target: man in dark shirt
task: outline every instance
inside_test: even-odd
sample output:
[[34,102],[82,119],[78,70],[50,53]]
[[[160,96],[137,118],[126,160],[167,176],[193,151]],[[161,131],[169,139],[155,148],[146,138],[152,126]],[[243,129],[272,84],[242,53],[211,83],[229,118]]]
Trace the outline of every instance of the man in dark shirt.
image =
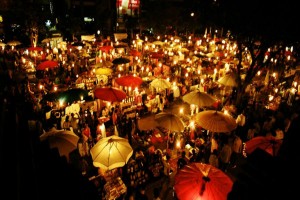
[[178,160],[177,163],[177,167],[178,169],[182,169],[186,164],[187,166],[187,160],[185,156],[186,154],[184,150],[181,154],[181,156]]

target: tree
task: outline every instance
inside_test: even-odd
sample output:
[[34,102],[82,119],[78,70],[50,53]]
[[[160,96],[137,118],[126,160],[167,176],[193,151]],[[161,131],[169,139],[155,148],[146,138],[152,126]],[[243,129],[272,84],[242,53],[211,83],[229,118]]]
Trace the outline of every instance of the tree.
[[[242,103],[245,96],[245,91],[247,87],[252,81],[259,70],[264,69],[278,73],[278,78],[281,79],[284,75],[284,71],[289,68],[294,68],[297,62],[296,54],[291,51],[292,44],[295,42],[295,34],[290,21],[294,20],[292,15],[288,21],[286,17],[288,9],[290,11],[292,7],[289,3],[288,6],[279,4],[272,2],[263,4],[258,1],[254,0],[250,2],[244,7],[245,2],[233,0],[220,5],[221,9],[223,12],[222,19],[215,21],[233,31],[230,37],[236,41],[238,49],[237,52],[238,64],[234,70],[237,75],[237,89],[235,101],[235,105],[238,105],[238,111],[242,110],[246,105]],[[248,67],[242,66],[246,59],[249,61]],[[241,76],[244,72],[245,78],[242,80]],[[245,57],[250,55],[250,60]]]

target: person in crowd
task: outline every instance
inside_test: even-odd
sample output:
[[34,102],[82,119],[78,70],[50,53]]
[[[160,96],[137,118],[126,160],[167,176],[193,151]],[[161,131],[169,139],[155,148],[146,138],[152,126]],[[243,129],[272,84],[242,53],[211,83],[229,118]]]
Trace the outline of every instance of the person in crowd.
[[218,140],[219,138],[217,134],[213,134],[213,136],[211,138],[210,144],[211,142],[210,149],[210,153],[212,153],[214,149],[218,149],[217,150],[219,149],[219,145]]
[[195,162],[196,162],[197,156],[196,150],[194,149],[193,148],[191,154],[190,152],[189,161],[190,163]]
[[268,133],[271,132],[272,126],[273,128],[273,124],[272,120],[273,121],[271,117],[267,117],[264,121],[262,128],[262,133],[264,136]]
[[69,115],[66,115],[65,120],[63,123],[63,129],[66,130],[70,130],[71,124],[70,120],[69,117],[70,119]]
[[214,149],[212,153],[210,155],[209,160],[209,164],[217,168],[219,168],[219,161],[218,154],[218,150]]
[[76,118],[74,113],[71,113],[70,126],[71,127],[72,127],[73,132],[77,135],[79,135],[79,123],[78,125],[79,120],[77,116]]
[[87,142],[88,142],[88,143],[91,147],[93,144],[92,145],[93,139],[91,133],[90,127],[89,127],[88,123],[84,123],[84,126],[82,130],[82,136],[84,141]]
[[230,163],[231,153],[232,155],[232,149],[227,140],[223,142],[225,143],[224,144],[220,152],[219,157],[219,166],[222,171],[226,172]]
[[137,191],[135,195],[135,200],[148,200],[148,198],[145,192],[146,187],[144,186],[146,185],[140,185],[137,189]]
[[181,157],[178,159],[177,164],[177,169],[182,169],[186,164],[187,166],[188,162],[186,156],[186,152],[184,151],[181,152]]
[[196,157],[196,161],[194,162],[204,162],[205,152],[205,145],[203,144],[201,144],[198,149],[199,149]]
[[82,134],[79,139],[78,141],[77,148],[80,156],[84,158],[89,156],[90,155],[89,152],[90,149],[89,144],[87,139],[84,139],[83,134]]
[[160,195],[160,189],[158,188],[154,188],[153,191],[153,200],[161,200]]
[[257,136],[254,124],[250,124],[249,128],[247,132],[247,139],[246,137],[247,141],[252,139],[256,134]]
[[173,133],[170,133],[169,136],[168,141],[169,149],[173,149],[174,147],[174,145],[175,137]]
[[103,122],[99,122],[98,120],[98,125],[96,127],[96,139],[95,137],[96,142],[100,140],[101,139],[106,136],[105,132],[104,134],[105,130],[104,131],[102,127],[103,127]]
[[243,133],[244,126],[245,128],[246,120],[245,112],[244,110],[237,116],[236,121],[237,126],[236,131],[236,132],[239,136],[240,135]]
[[169,154],[166,154],[165,158],[162,159],[163,165],[163,169],[165,180],[166,183],[170,183],[170,176],[173,171],[171,168],[170,162],[170,158],[171,158]]
[[232,147],[232,152],[230,160],[230,165],[231,163],[232,167],[235,167],[236,165],[236,163],[238,159],[242,153],[242,150],[243,146],[242,141],[240,137],[234,134],[233,138],[234,136]]

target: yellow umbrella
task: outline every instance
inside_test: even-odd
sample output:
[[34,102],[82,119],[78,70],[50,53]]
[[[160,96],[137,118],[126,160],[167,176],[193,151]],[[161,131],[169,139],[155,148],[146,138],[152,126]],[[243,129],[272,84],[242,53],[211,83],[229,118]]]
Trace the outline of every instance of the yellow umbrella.
[[108,68],[98,68],[95,70],[95,74],[98,75],[109,75],[114,71],[112,69]]
[[168,143],[169,145],[169,135],[170,131],[178,132],[182,132],[183,131],[185,127],[185,123],[182,121],[180,117],[174,114],[165,112],[161,112],[161,113],[155,115],[155,120],[158,124],[160,126],[168,130],[168,134],[167,149],[169,148]]
[[166,43],[163,42],[158,40],[153,42],[152,43],[152,44],[162,46]]
[[15,46],[23,44],[21,42],[16,40],[12,40],[12,41],[7,42],[7,45],[11,46]]
[[0,47],[4,47],[3,48],[7,45],[4,43],[0,42]]
[[227,133],[228,133],[236,129],[237,125],[235,119],[231,116],[223,113],[219,111],[213,110],[205,110],[207,111],[203,111],[196,114],[195,120],[198,125],[207,130],[217,133],[222,133],[220,132]]
[[237,75],[234,73],[229,73],[227,74],[226,74],[218,80],[218,83],[222,84],[222,85],[231,87],[235,87],[237,86],[237,82],[236,81]]

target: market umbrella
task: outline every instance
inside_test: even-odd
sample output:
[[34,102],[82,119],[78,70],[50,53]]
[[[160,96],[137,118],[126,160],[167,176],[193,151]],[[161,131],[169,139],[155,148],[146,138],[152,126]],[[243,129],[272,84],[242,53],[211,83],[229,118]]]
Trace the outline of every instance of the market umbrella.
[[7,45],[5,43],[1,42],[0,43],[0,47],[4,47],[3,48]]
[[150,82],[150,86],[156,88],[162,89],[166,89],[171,88],[171,84],[168,80],[161,78],[158,78],[154,79],[154,80]]
[[237,84],[236,80],[237,76],[236,74],[232,72],[233,73],[228,73],[224,75],[224,76],[219,79],[218,78],[218,83],[224,85],[224,86],[235,87],[237,86]]
[[162,52],[150,52],[149,56],[151,57],[149,58],[157,59],[164,58],[164,53]]
[[95,70],[95,74],[98,75],[109,75],[114,71],[110,68],[98,68]]
[[101,139],[91,148],[90,153],[92,157],[94,167],[99,167],[107,170],[111,170],[119,167],[123,167],[128,161],[132,155],[133,154],[133,150],[127,139],[114,135],[107,137]]
[[12,41],[7,42],[7,45],[11,46],[15,46],[23,44],[21,42],[16,40],[12,40]]
[[51,69],[59,66],[58,65],[59,63],[57,61],[47,60],[48,61],[44,61],[39,64],[36,69],[37,70],[42,70]]
[[73,88],[62,92],[58,95],[58,99],[64,102],[71,103],[73,103],[75,101],[85,100],[87,99],[89,95],[88,96],[89,91],[85,89],[79,88]]
[[212,132],[221,133],[221,132],[226,133],[233,131],[237,126],[235,119],[232,116],[225,114],[222,112],[215,110],[205,110],[207,111],[203,111],[196,114],[195,119],[196,123],[203,128]]
[[124,42],[118,42],[114,44],[114,47],[117,48],[124,48],[128,47],[128,44]]
[[138,129],[141,130],[148,130],[156,128],[158,126],[158,122],[155,119],[155,115],[148,115],[150,116],[138,118],[137,125],[138,125]]
[[185,126],[185,124],[178,115],[172,113],[162,112],[160,113],[155,115],[155,120],[158,124],[160,126],[168,130],[168,135],[167,148],[168,150],[169,137],[169,133],[172,131],[176,132],[180,132],[184,130]]
[[192,163],[185,166],[180,170],[179,170],[175,176],[175,182],[174,187],[176,195],[180,200],[226,200],[229,193],[232,190],[233,182],[228,175],[221,170],[208,164],[200,163]]
[[142,53],[134,49],[133,49],[131,50],[130,50],[129,54],[133,56],[138,56],[138,57],[142,55]]
[[209,94],[204,92],[199,92],[201,91],[197,89],[197,90],[192,91],[186,94],[182,97],[183,101],[188,102],[186,103],[197,105],[199,107],[204,107],[211,106],[218,100],[215,97]]
[[127,95],[126,94],[124,91],[117,88],[111,87],[99,87],[94,89],[94,94],[95,98],[100,99],[105,101],[116,102],[120,102],[124,99],[125,99]]
[[164,42],[157,40],[153,42],[152,43],[152,44],[162,46],[165,44]]
[[33,46],[26,49],[29,51],[41,51],[44,49],[41,47],[37,46],[35,47]]
[[107,45],[108,46],[103,46],[99,47],[99,50],[103,51],[107,53],[115,47],[111,46]]
[[46,38],[42,40],[41,43],[49,43],[51,40],[51,38]]
[[250,154],[258,148],[259,148],[265,151],[271,155],[274,156],[276,156],[282,144],[282,140],[280,139],[278,139],[273,136],[257,136],[245,142],[245,152],[248,154]]
[[137,87],[143,83],[143,82],[142,78],[138,77],[139,76],[129,75],[125,75],[127,76],[122,76],[115,79],[115,80],[118,85],[130,87]]
[[116,58],[111,62],[114,64],[118,65],[122,64],[126,64],[130,62],[130,59],[123,57],[118,57],[120,58]]
[[57,148],[59,152],[60,156],[66,156],[68,160],[69,156],[69,153],[76,149],[77,149],[77,145],[79,138],[74,132],[65,130],[58,130],[54,128],[49,131],[45,132],[41,135],[40,136],[40,141],[48,141],[50,148]]

